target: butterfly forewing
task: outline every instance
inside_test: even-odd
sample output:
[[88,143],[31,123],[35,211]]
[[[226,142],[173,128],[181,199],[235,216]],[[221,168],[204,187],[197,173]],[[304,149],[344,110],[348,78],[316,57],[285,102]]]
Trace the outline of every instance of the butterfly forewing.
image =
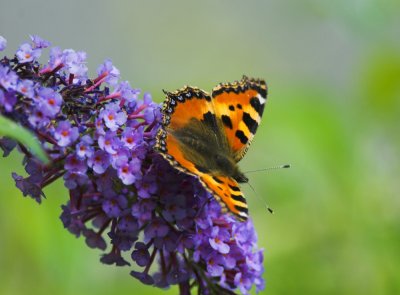
[[221,119],[224,125],[225,132],[233,150],[235,160],[238,161],[242,159],[246,152],[253,138],[260,123],[261,117],[263,113],[267,95],[267,89],[265,81],[257,79],[252,79],[245,77],[239,82],[221,84],[214,88],[212,94],[216,116]]

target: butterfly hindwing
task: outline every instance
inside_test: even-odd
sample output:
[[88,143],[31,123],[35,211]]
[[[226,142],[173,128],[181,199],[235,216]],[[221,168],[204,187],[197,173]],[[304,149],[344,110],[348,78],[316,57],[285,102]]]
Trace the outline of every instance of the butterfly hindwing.
[[233,150],[235,160],[238,161],[242,159],[246,152],[255,134],[261,119],[263,112],[267,96],[267,87],[265,81],[243,77],[242,81],[231,83],[226,83],[220,84],[213,89],[212,94],[215,110],[217,117],[221,119],[224,125],[225,133]]
[[237,182],[233,179],[229,177],[219,176],[214,176],[207,174],[201,174],[200,177],[201,182],[213,193],[216,198],[220,203],[225,210],[227,209],[241,219],[245,220],[248,216],[248,209],[246,201],[239,187]]

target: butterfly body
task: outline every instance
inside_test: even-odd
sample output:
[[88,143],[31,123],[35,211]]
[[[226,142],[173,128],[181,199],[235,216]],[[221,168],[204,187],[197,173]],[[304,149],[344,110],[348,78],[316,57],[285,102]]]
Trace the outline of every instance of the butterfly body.
[[175,92],[167,92],[167,97],[163,109],[163,125],[157,136],[156,150],[177,169],[198,178],[205,188],[215,196],[222,206],[222,208],[231,212],[240,219],[247,219],[248,213],[246,201],[237,183],[243,183],[248,181],[247,177],[241,172],[237,164],[246,152],[257,129],[263,112],[267,91],[265,81],[252,79],[245,77],[239,82],[220,84],[214,88],[211,95],[200,89],[187,86]]

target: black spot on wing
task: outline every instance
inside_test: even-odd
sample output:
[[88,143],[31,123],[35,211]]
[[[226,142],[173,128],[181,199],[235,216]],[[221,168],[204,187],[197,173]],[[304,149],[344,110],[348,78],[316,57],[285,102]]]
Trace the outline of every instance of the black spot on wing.
[[240,109],[242,109],[242,105],[241,104],[237,104],[237,108]]
[[214,114],[209,111],[203,115],[203,122],[210,127],[215,130],[215,129],[217,126],[215,114]]
[[202,166],[196,165],[195,164],[195,168],[202,173],[209,173],[210,171],[210,170]]
[[234,191],[240,191],[240,188],[236,186],[229,185],[230,189]]
[[247,138],[242,130],[237,130],[235,134],[236,137],[240,140],[242,144],[246,144],[248,142],[248,138]]
[[249,113],[245,112],[244,112],[242,117],[243,121],[249,130],[252,134],[255,134],[256,131],[258,126],[258,123],[251,117]]
[[213,180],[220,184],[224,182],[217,177],[214,176],[211,178],[215,179]]
[[242,196],[244,195],[238,194],[240,195],[231,194],[232,199],[234,199],[236,201],[246,204],[246,201],[244,197]]
[[227,127],[231,129],[233,128],[232,122],[229,116],[225,115],[222,115],[221,117],[223,124]]
[[235,109],[236,108],[232,105],[229,105],[229,109],[230,111],[234,111]]
[[250,104],[253,108],[259,115],[261,117],[263,113],[264,108],[264,104],[261,104],[259,99],[258,97],[254,97],[250,99]]

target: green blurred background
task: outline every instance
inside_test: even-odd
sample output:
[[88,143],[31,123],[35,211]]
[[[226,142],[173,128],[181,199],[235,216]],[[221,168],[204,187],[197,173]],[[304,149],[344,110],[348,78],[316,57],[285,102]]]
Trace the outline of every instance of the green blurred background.
[[[249,152],[240,165],[244,171],[291,162],[293,169],[248,175],[257,193],[275,209],[275,215],[266,214],[262,204],[248,186],[243,186],[259,237],[259,246],[265,249],[265,275],[267,286],[263,294],[400,294],[400,186],[397,181],[399,176],[400,54],[400,1],[371,0],[333,1],[304,0],[282,1],[170,1],[162,0],[140,1],[22,1],[0,0],[0,32],[8,41],[7,55],[12,54],[20,43],[28,39],[28,34],[37,34],[58,46],[87,51],[88,65],[92,73],[105,58],[111,58],[122,74],[133,86],[151,92],[156,101],[163,101],[162,89],[173,90],[187,84],[209,90],[219,82],[240,79],[242,74],[265,78],[270,86],[270,96],[261,127]],[[88,249],[83,239],[77,239],[64,229],[59,219],[60,205],[67,200],[67,192],[59,182],[46,189],[47,198],[40,207],[32,199],[24,199],[16,188],[10,175],[13,170],[22,173],[19,154],[0,160],[0,294],[97,294],[177,294],[177,288],[166,291],[144,286],[129,276],[129,270],[99,264],[99,251]]]

